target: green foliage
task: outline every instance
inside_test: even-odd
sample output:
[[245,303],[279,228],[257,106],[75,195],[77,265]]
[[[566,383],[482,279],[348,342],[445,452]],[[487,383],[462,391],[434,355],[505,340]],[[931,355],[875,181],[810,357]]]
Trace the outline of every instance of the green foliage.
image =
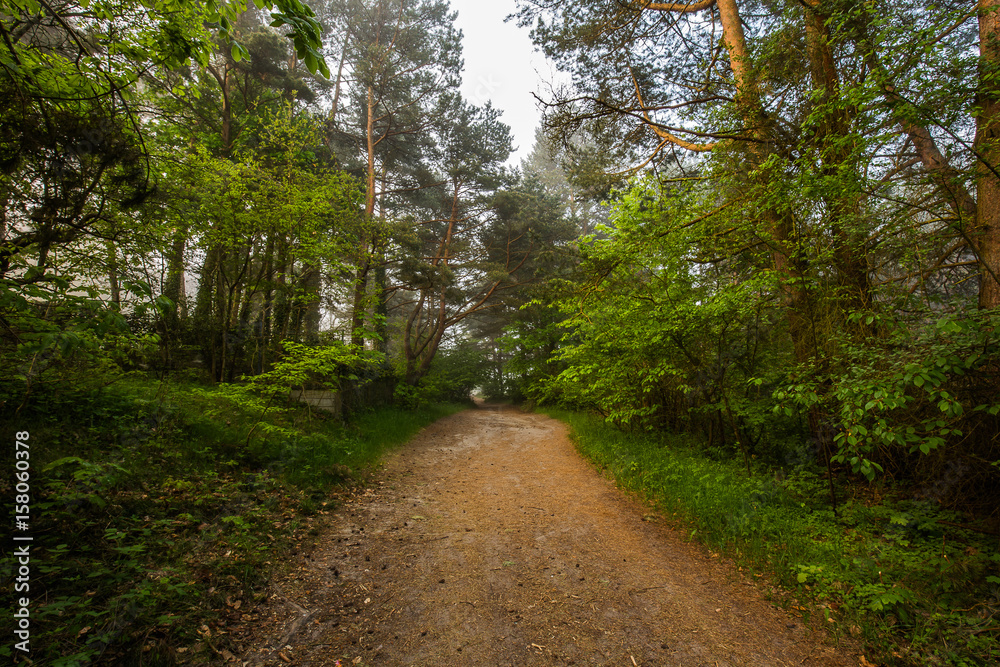
[[542,337],[551,337],[555,327],[563,329],[562,342],[550,345],[551,359],[529,361],[535,378],[525,393],[539,401],[596,409],[614,423],[631,429],[701,430],[709,437],[709,446],[740,450],[745,459],[753,455],[783,459],[788,426],[772,416],[769,391],[782,377],[782,366],[790,358],[769,296],[775,288],[773,272],[752,272],[750,264],[725,271],[710,268],[695,270],[689,262],[702,234],[718,222],[680,225],[674,221],[692,216],[703,203],[699,186],[679,185],[667,191],[649,178],[618,194],[608,226],[581,245],[582,265],[576,281],[564,283],[557,302],[561,317],[550,317],[543,328],[512,332],[509,344],[524,350],[523,361],[528,362]]
[[[959,461],[967,472],[940,500],[995,518],[998,505],[997,392],[997,238],[991,220],[997,173],[983,166],[997,162],[986,138],[997,111],[967,103],[995,93],[996,40],[985,14],[925,3],[816,3],[792,12],[784,5],[762,6],[751,18],[741,5],[717,6],[719,23],[704,21],[702,12],[678,13],[669,8],[584,1],[568,9],[559,4],[524,0],[518,13],[537,45],[573,75],[574,85],[554,94],[546,128],[549,139],[569,147],[592,141],[608,172],[634,174],[629,187],[612,195],[614,208],[608,224],[580,243],[584,263],[556,300],[566,333],[526,393],[542,401],[595,410],[626,429],[700,433],[715,455],[738,451],[748,469],[753,456],[792,464],[808,454],[827,465],[832,490],[839,472],[862,484],[890,478],[916,485],[932,483],[948,461]],[[720,56],[717,28],[732,71],[710,67]],[[700,72],[697,94],[689,83],[692,72]],[[512,332],[534,341],[532,331]]]
[[[54,67],[53,80],[60,74],[71,73],[71,78],[62,82],[66,89],[77,94],[91,85],[103,85],[108,82],[101,80],[110,75],[114,84],[124,87],[135,83],[134,69],[153,63],[172,68],[184,66],[193,60],[201,64],[206,64],[214,48],[208,26],[216,26],[220,35],[231,44],[234,60],[250,56],[238,41],[234,27],[238,17],[249,9],[246,0],[222,3],[212,0],[201,4],[185,0],[168,0],[116,3],[99,0],[81,0],[59,9],[55,16],[46,16],[52,10],[34,1],[4,0],[0,5],[6,21],[24,23],[47,18],[58,18],[63,29],[73,21],[84,21],[88,26],[91,40],[110,49],[111,59],[103,60],[95,54],[76,60],[65,60],[52,53],[28,48],[19,43],[12,51],[10,41],[0,65],[15,73],[36,77],[41,73],[40,65]],[[297,54],[311,71],[329,77],[329,70],[322,56],[321,27],[312,10],[298,0],[260,0],[255,6],[271,11],[272,27],[288,26]],[[124,63],[131,63],[134,70],[126,72]],[[128,19],[127,23],[116,24],[115,19]],[[127,25],[129,29],[122,31],[120,25]]]
[[[748,252],[699,266],[703,256],[729,251],[717,238],[720,227],[728,234],[741,228],[740,209],[723,207],[698,215],[716,199],[700,183],[659,184],[651,179],[636,179],[628,190],[618,193],[608,226],[581,245],[582,264],[577,276],[561,285],[554,306],[560,313],[543,326],[509,330],[507,345],[524,351],[514,360],[533,375],[525,394],[540,402],[596,410],[614,424],[629,429],[701,433],[708,452],[738,452],[748,470],[753,457],[792,467],[813,459],[871,482],[887,474],[925,484],[941,476],[946,461],[961,461],[964,479],[947,490],[942,502],[962,502],[987,514],[996,504],[997,461],[1000,457],[994,435],[1000,427],[996,397],[997,322],[994,312],[920,308],[910,301],[909,310],[892,317],[868,309],[846,314],[841,321],[815,319],[808,326],[827,328],[807,361],[795,362],[801,351],[789,337],[776,300],[789,289],[775,271],[756,268],[765,259]],[[841,298],[834,290],[807,297],[816,303],[815,318],[833,317]],[[823,286],[803,276],[801,287],[811,294]],[[548,339],[545,361],[531,356]]]
[[537,297],[522,305],[518,316],[506,328],[500,342],[502,348],[510,357],[503,370],[514,377],[515,387],[507,392],[518,398],[523,397],[537,403],[556,390],[549,386],[549,379],[558,376],[563,367],[554,355],[563,337],[564,331],[560,324],[564,317],[555,306]]
[[205,246],[222,246],[228,249],[238,248],[251,239],[280,234],[299,244],[302,256],[332,258],[344,253],[347,240],[332,227],[346,226],[356,214],[363,195],[356,180],[320,160],[314,152],[321,143],[321,125],[317,119],[298,111],[291,104],[283,104],[272,112],[264,111],[256,119],[254,146],[237,150],[225,159],[212,155],[205,146],[199,145],[178,164],[170,164],[177,195],[191,200],[192,207],[182,209],[184,215],[193,216],[192,232],[197,232]]
[[[1000,458],[993,436],[997,432],[1000,403],[994,393],[992,367],[1000,352],[1000,343],[996,336],[998,317],[993,311],[945,314],[928,323],[909,323],[883,322],[883,338],[857,342],[843,341],[839,353],[828,360],[825,368],[803,367],[794,384],[775,392],[776,412],[820,410],[838,425],[833,461],[849,465],[852,471],[872,481],[888,464],[900,469],[915,457],[947,457],[972,467],[975,458],[991,462]],[[979,461],[979,474],[989,474]]]
[[[202,277],[190,319],[184,322],[174,315],[174,343],[197,345],[203,357],[214,367],[217,380],[231,381],[245,373],[260,373],[280,350],[280,337],[317,343],[321,274],[344,272],[357,231],[362,193],[356,180],[323,158],[320,121],[285,102],[270,110],[262,105],[247,120],[244,141],[253,145],[235,147],[227,157],[216,156],[207,146],[198,143],[188,155],[164,157],[169,166],[170,214],[166,222],[176,225],[174,244],[203,252]],[[172,269],[178,282],[184,269],[183,252]],[[148,211],[155,221],[163,217],[160,206]]]
[[382,353],[363,349],[337,342],[318,346],[308,346],[292,341],[282,341],[284,355],[268,372],[246,378],[249,387],[263,393],[271,391],[287,391],[292,388],[318,385],[333,391],[339,391],[345,382],[358,381],[363,374],[382,365],[384,359]]
[[[3,335],[0,339],[0,401],[11,410],[26,408],[65,410],[68,404],[76,402],[72,409],[86,424],[104,416],[101,398],[104,386],[126,376],[134,366],[156,356],[160,340],[157,334],[147,331],[133,332],[119,310],[108,305],[106,295],[95,288],[77,289],[64,276],[41,274],[38,282],[20,285],[14,280],[0,280],[0,319],[3,323]],[[134,294],[133,311],[135,315],[158,312],[160,304],[151,298],[149,286],[144,283],[134,283],[128,289]]]
[[474,341],[463,340],[456,347],[440,350],[435,357],[428,374],[422,379],[418,388],[420,402],[426,401],[433,402],[468,403],[474,389],[482,385],[486,377],[486,360],[484,352]]

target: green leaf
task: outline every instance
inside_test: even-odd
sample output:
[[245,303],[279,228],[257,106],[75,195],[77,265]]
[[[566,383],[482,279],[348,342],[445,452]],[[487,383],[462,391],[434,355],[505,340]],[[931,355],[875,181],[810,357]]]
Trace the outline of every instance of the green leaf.
[[73,456],[60,458],[48,464],[44,468],[45,472],[66,464],[71,463],[85,464],[86,462],[79,457]]

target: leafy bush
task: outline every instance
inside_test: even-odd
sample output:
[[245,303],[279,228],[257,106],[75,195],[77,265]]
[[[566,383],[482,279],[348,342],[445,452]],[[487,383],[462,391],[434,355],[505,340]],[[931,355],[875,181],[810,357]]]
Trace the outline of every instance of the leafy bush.
[[[947,462],[960,463],[965,470],[961,484],[953,484],[943,500],[951,500],[965,492],[968,506],[975,503],[977,493],[988,507],[996,507],[995,489],[1000,488],[1000,445],[995,436],[1000,430],[1000,376],[997,365],[1000,358],[999,315],[988,311],[945,314],[921,326],[883,321],[884,339],[869,339],[857,344],[841,342],[839,355],[823,369],[816,366],[804,367],[794,383],[775,392],[776,410],[791,415],[795,411],[821,414],[835,429],[833,462],[848,465],[853,472],[873,481],[889,465],[895,477],[906,476],[922,482],[940,477]],[[874,316],[868,315],[868,325],[874,324]]]

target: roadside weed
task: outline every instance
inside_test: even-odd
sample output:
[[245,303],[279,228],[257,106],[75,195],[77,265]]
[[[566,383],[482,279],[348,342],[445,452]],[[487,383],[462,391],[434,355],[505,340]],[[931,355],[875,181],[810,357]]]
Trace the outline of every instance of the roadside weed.
[[713,459],[693,447],[688,435],[654,437],[639,433],[624,433],[594,416],[551,409],[547,413],[570,424],[577,449],[625,489],[642,495],[688,535],[729,556],[744,572],[766,575],[778,588],[768,592],[778,604],[797,610],[807,622],[818,617],[831,630],[863,635],[871,654],[888,665],[993,665],[1000,661],[1000,630],[995,619],[1000,606],[1000,559],[995,538],[961,528],[962,518],[921,500],[903,498],[902,490],[883,488],[871,498],[846,498],[834,514],[820,469],[775,470],[756,465],[751,476],[740,462]]

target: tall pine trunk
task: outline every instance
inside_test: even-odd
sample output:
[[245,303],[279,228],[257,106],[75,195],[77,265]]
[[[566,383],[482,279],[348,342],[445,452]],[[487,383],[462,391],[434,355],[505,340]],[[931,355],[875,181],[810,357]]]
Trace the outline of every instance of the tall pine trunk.
[[121,310],[121,294],[119,266],[116,247],[113,241],[107,239],[106,244],[107,268],[110,296],[110,300],[115,310]]
[[318,343],[321,318],[321,274],[320,267],[311,261],[304,263],[302,285],[305,301],[303,305],[303,340],[307,343],[313,344]]
[[979,0],[980,67],[977,100],[976,132],[974,144],[977,156],[976,173],[977,202],[976,207],[976,227],[973,234],[978,253],[980,272],[979,307],[985,309],[1000,308],[1000,83],[996,80],[1000,72],[1000,0]]
[[369,274],[372,267],[372,230],[376,197],[375,186],[376,182],[375,159],[374,115],[375,111],[374,90],[370,85],[367,90],[366,127],[366,151],[367,155],[365,212],[358,240],[359,261],[356,270],[352,308],[351,341],[353,345],[364,346],[363,326],[368,305],[368,284]]
[[861,178],[849,178],[858,172],[850,151],[851,118],[841,98],[840,83],[833,56],[833,47],[827,23],[830,18],[809,7],[805,12],[807,52],[813,89],[819,92],[818,102],[821,106],[821,115],[814,139],[820,157],[822,174],[828,181],[835,181],[837,192],[832,194],[828,188],[824,195],[834,247],[833,260],[836,268],[838,293],[836,297],[842,311],[851,312],[866,310],[872,305],[872,288],[864,246],[865,238],[851,229],[860,215],[859,201],[860,195],[851,184]]
[[[772,260],[784,297],[790,335],[797,361],[806,361],[815,354],[816,348],[811,303],[805,286],[793,215],[788,203],[771,199],[763,203],[761,217],[765,227],[765,234],[770,240]],[[760,98],[757,82],[752,68],[740,14],[735,0],[718,0],[717,5],[723,30],[723,38],[728,54],[736,88],[736,103],[739,114],[750,135],[746,145],[749,167],[756,180],[751,189],[767,189],[768,174],[761,169],[773,151],[773,142]]]

